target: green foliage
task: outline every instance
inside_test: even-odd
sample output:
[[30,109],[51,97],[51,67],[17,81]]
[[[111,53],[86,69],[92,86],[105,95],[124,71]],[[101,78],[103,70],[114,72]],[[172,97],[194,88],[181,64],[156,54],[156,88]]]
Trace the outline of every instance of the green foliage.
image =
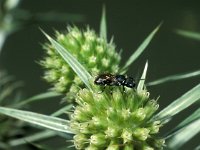
[[[177,132],[191,123],[199,119],[200,119],[200,108],[198,108],[194,113],[184,120],[172,130],[167,134],[167,138],[171,137],[172,136]],[[198,131],[197,129],[196,131]]]
[[141,79],[138,84],[137,89],[138,92],[142,91],[145,87],[144,86],[145,81],[147,72],[148,64],[148,60],[145,65],[145,67],[143,73],[141,77]]
[[174,150],[174,149],[178,149],[180,148],[191,139],[200,132],[200,128],[199,127],[200,123],[200,119],[197,119],[191,123],[187,125],[181,129],[168,139],[169,141],[167,142],[168,148]]
[[199,41],[200,41],[200,33],[196,32],[195,32],[184,30],[176,29],[178,30],[175,30],[176,33],[184,37]]
[[34,13],[34,14],[26,10],[19,8],[18,5],[20,4],[21,0],[1,0],[0,3],[0,55],[4,43],[6,39],[8,36],[9,35],[17,31],[18,30],[23,28],[29,24],[36,21],[37,22],[51,21],[64,22],[69,21],[80,22],[85,20],[85,16],[80,14],[63,13],[57,12]]
[[146,38],[142,43],[137,49],[129,58],[126,62],[125,64],[120,70],[121,73],[125,73],[130,65],[142,54],[151,41],[156,33],[157,33],[159,29],[162,24],[161,22]]
[[60,96],[60,94],[55,92],[54,92],[50,91],[52,92],[47,92],[36,95],[33,96],[29,98],[19,102],[12,106],[14,107],[18,107],[19,108],[28,104],[32,102],[40,101],[46,99],[53,98],[51,97],[56,97]]
[[[6,107],[12,106],[18,103],[21,98],[22,100],[22,95],[21,88],[23,84],[23,83],[19,81],[15,81],[13,76],[8,75],[5,71],[0,71],[0,106],[8,106]],[[13,138],[17,135],[19,134],[23,134],[23,130],[24,131],[22,128],[26,125],[20,121],[9,118],[10,117],[0,115],[0,149],[7,149],[8,147],[8,143],[7,139],[9,138]],[[16,130],[17,129],[19,130]]]
[[56,134],[56,132],[54,131],[48,130],[44,130],[46,131],[42,131],[38,133],[35,133],[30,136],[28,136],[21,138],[16,139],[9,141],[9,145],[13,147],[16,146],[24,144],[27,144],[27,140],[29,142],[33,142],[45,139],[45,138],[49,138],[55,136]]
[[[38,102],[42,100],[47,99],[54,97],[59,96],[59,94],[54,92],[48,92],[39,94],[25,100],[22,96],[22,89],[23,83],[19,81],[15,81],[14,77],[9,75],[4,71],[0,71],[0,105],[2,106],[11,107],[20,109],[26,107],[32,102]],[[28,143],[24,139],[20,141],[20,140],[16,139],[17,135],[24,135],[25,132],[24,127],[28,126],[24,122],[0,115],[0,128],[1,126],[0,135],[0,149],[7,149],[11,146],[14,146],[20,144],[24,144]],[[27,140],[34,140],[38,139],[45,138],[48,136],[56,136],[55,131],[54,134],[50,133],[52,134],[47,133],[38,135],[33,137],[27,138]],[[51,115],[56,116],[62,114],[71,108],[70,104],[69,106],[65,107],[60,110]],[[8,116],[13,113],[12,108],[9,112],[9,115],[7,113]],[[6,114],[7,111],[3,109],[3,107],[1,111]],[[27,117],[30,117],[29,114],[25,113],[23,114]],[[22,121],[25,118],[18,116]],[[15,119],[18,115],[14,115]],[[7,140],[12,138],[12,141]],[[15,109],[13,109],[17,111],[19,110]],[[34,122],[34,119],[31,120]]]
[[[32,97],[23,101],[7,105],[16,108],[0,107],[1,116],[0,121],[1,128],[0,133],[1,137],[10,130],[4,120],[5,115],[30,123],[45,130],[29,136],[18,139],[11,140],[5,143],[0,140],[0,148],[5,149],[9,146],[16,146],[28,142],[38,149],[46,149],[46,146],[35,144],[32,142],[57,135],[66,139],[70,138],[74,142],[74,146],[78,149],[107,149],[116,150],[120,149],[129,150],[129,149],[144,150],[163,149],[165,140],[167,140],[166,149],[178,149],[200,132],[199,128],[199,109],[175,127],[167,134],[162,135],[162,133],[158,136],[160,128],[166,123],[170,123],[173,117],[199,100],[200,83],[199,84],[169,105],[158,113],[158,99],[151,99],[145,85],[145,80],[148,66],[148,62],[146,62],[143,73],[136,89],[125,88],[125,92],[122,87],[107,87],[100,94],[101,87],[94,85],[93,81],[96,74],[102,72],[121,73],[125,73],[130,65],[139,57],[151,41],[161,25],[157,26],[130,57],[122,68],[119,68],[120,56],[115,49],[115,45],[111,42],[107,43],[107,32],[105,8],[103,8],[100,30],[100,37],[93,30],[89,29],[82,31],[76,27],[68,27],[68,32],[64,33],[56,33],[56,38],[55,40],[43,32],[50,42],[45,45],[46,55],[41,63],[45,69],[45,79],[54,85],[53,89],[62,93],[72,93],[76,103],[73,107],[69,104],[49,115],[45,115],[29,111],[19,110],[22,106],[31,102],[35,102],[42,99],[54,97],[60,94],[53,92],[43,93]],[[0,92],[0,103],[6,102],[7,96],[10,96],[19,84],[11,84],[11,87],[1,86],[11,81],[11,77],[5,75],[0,82],[1,91]],[[177,80],[193,77],[199,75],[199,71],[191,73],[171,76],[149,83],[149,85],[154,85]],[[57,116],[65,113],[69,114],[70,119],[62,119]],[[74,135],[72,139],[69,135]],[[21,128],[21,124],[17,127]]]
[[107,30],[106,17],[106,11],[105,6],[103,6],[102,15],[101,21],[100,24],[100,37],[106,40],[107,40]]
[[62,119],[61,119],[54,117],[44,115],[36,113],[25,111],[14,109],[2,107],[0,107],[0,113],[3,114],[19,119],[30,123],[38,125],[42,127],[58,131],[68,133],[72,133],[69,128],[69,121]]
[[147,86],[152,86],[162,84],[168,82],[169,82],[185,79],[195,77],[200,75],[200,70],[197,70],[192,72],[179,74],[172,75],[165,77],[164,77],[160,79],[154,80],[156,81],[152,81],[148,83],[147,82]]
[[185,109],[191,105],[196,102],[200,99],[199,90],[200,92],[200,84],[199,84],[186,93],[173,102],[168,106],[162,110],[156,115],[154,116],[153,120],[157,120],[157,119],[165,121],[165,119],[170,119],[175,115],[181,111]]

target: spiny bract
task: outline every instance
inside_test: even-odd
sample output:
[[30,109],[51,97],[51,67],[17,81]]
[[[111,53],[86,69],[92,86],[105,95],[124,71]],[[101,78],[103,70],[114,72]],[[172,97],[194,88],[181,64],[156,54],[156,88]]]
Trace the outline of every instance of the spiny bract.
[[149,121],[152,116],[158,108],[157,100],[152,99],[151,101],[149,98],[149,93],[144,90],[139,93],[137,91],[130,89],[126,89],[126,92],[116,86],[112,91],[108,90],[100,94],[97,92],[90,91],[87,89],[80,90],[76,97],[76,101],[78,105],[75,108],[74,112],[71,116],[71,128],[75,131],[74,142],[76,149],[99,150],[117,150],[121,149],[128,150],[145,150],[162,149],[164,144],[164,140],[157,137],[156,135],[159,131],[161,125],[160,121],[156,121],[150,122]]
[[[121,58],[119,54],[115,50],[115,46],[112,42],[107,43],[105,39],[98,37],[93,30],[87,29],[86,31],[82,31],[75,27],[68,27],[68,32],[62,33],[56,32],[56,41],[60,44],[68,51],[92,74],[97,74],[103,70],[103,71],[115,73],[117,72],[119,68],[118,66]],[[70,67],[56,51],[54,47],[51,44],[47,43],[43,46],[46,51],[46,55],[41,62],[42,66],[46,69],[44,77],[46,80],[54,85],[54,89],[58,92],[65,93],[73,93],[77,93],[79,86],[83,87],[83,83]]]

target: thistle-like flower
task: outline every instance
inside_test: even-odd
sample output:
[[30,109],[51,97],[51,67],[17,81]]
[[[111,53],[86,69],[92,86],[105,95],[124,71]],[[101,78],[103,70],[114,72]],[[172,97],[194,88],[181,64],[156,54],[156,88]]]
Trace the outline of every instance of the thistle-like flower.
[[159,129],[162,125],[159,120],[151,122],[150,119],[155,112],[158,108],[157,100],[151,99],[149,97],[149,93],[145,90],[138,92],[132,89],[128,89],[124,92],[120,87],[116,87],[111,90],[108,86],[103,93],[99,94],[97,89],[96,92],[85,89],[79,91],[76,98],[77,105],[71,117],[71,127],[74,131],[76,133],[74,137],[74,144],[77,149],[99,150],[103,149],[114,150],[122,149],[129,150],[145,150],[162,149],[164,144],[164,140],[157,137],[156,135],[159,131]]
[[[89,29],[88,27],[86,31],[82,31],[75,27],[68,27],[68,32],[63,34],[63,33],[56,32],[56,38],[57,42],[63,46],[67,50],[92,74],[97,74],[103,70],[109,72],[116,73],[119,68],[120,55],[115,51],[115,45],[111,42],[107,43],[105,39],[98,37],[94,31]],[[57,92],[66,93],[71,96],[79,90],[78,87],[83,87],[83,83],[66,62],[60,56],[55,49],[51,44],[45,44],[44,49],[45,47],[47,55],[41,62],[42,66],[46,69],[44,77],[46,80],[54,85],[54,88]],[[70,94],[68,93],[72,93],[72,95]]]

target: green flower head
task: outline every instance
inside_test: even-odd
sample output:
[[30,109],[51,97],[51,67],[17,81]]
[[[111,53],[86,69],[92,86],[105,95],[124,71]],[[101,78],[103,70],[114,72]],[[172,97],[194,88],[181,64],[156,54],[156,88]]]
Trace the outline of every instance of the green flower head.
[[[96,33],[88,28],[86,31],[82,31],[75,27],[68,27],[68,32],[62,33],[56,32],[56,41],[60,44],[68,51],[93,75],[103,71],[108,72],[114,73],[118,72],[119,68],[120,55],[115,51],[115,45],[111,42],[109,43],[103,38],[98,37]],[[82,82],[79,78],[70,67],[56,51],[54,47],[51,44],[47,43],[43,46],[46,51],[46,55],[41,62],[42,66],[46,69],[44,76],[46,80],[54,85],[54,89],[58,92],[71,94],[76,93],[80,89],[77,87],[84,87]]]
[[96,92],[86,89],[80,90],[76,98],[77,105],[71,117],[71,127],[74,131],[76,133],[74,137],[74,143],[77,149],[95,149],[102,150],[106,149],[111,150],[117,150],[121,149],[128,150],[145,150],[162,149],[164,144],[164,140],[157,137],[156,134],[158,134],[161,125],[160,121],[155,121],[151,122],[149,121],[152,116],[159,107],[156,100],[149,98],[149,93],[145,90],[138,92],[136,90],[127,88],[125,92],[119,87],[114,87],[112,90],[107,86],[104,92],[99,93],[99,88]]

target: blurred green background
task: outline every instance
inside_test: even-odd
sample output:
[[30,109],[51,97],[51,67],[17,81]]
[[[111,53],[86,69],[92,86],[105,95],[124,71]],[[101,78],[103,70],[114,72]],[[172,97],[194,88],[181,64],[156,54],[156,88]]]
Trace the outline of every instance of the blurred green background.
[[[95,0],[44,0],[40,1],[28,0],[22,0],[17,8],[25,10],[30,13],[30,17],[20,20],[24,23],[21,29],[9,35],[4,44],[0,58],[0,69],[5,69],[10,74],[14,75],[16,79],[25,82],[24,89],[26,97],[43,92],[50,87],[42,78],[43,71],[41,67],[37,62],[43,57],[44,53],[41,44],[47,41],[39,29],[40,26],[46,33],[53,36],[55,29],[60,31],[65,30],[68,24],[74,24],[83,29],[88,25],[98,33],[103,3],[106,7],[108,35],[109,40],[114,35],[114,42],[117,46],[118,51],[123,48],[122,59],[123,63],[141,43],[152,30],[163,20],[162,27],[148,47],[142,55],[129,69],[128,75],[138,78],[142,70],[147,59],[149,61],[149,65],[147,78],[147,82],[170,75],[198,70],[200,67],[200,41],[196,41],[188,38],[183,37],[175,33],[175,29],[183,29],[200,33],[200,2],[196,1],[185,2],[183,1],[149,1],[139,0],[119,1],[109,0],[105,1]],[[150,92],[152,97],[160,96],[159,102],[162,109],[174,100],[199,83],[200,77],[194,78],[186,79],[155,86],[149,87]],[[55,101],[50,101],[47,108],[45,103],[33,104],[31,110],[42,113],[49,113],[55,111]],[[166,131],[182,120],[198,106],[194,105],[180,114],[167,126],[162,130]],[[191,149],[199,144],[198,140],[193,140],[184,147],[185,150]],[[53,16],[54,12],[56,13],[69,14],[63,19],[57,15]],[[41,14],[48,14],[50,19]]]

